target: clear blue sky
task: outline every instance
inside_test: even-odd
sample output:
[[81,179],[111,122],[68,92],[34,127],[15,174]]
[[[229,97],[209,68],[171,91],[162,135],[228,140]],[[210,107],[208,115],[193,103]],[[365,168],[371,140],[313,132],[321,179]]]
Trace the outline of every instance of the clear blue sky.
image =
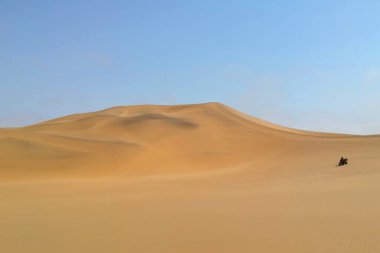
[[380,133],[380,1],[359,0],[355,1],[311,0],[225,1],[221,0],[207,1],[167,1],[159,0],[83,1],[79,0],[51,1],[0,0],[0,127],[24,125],[67,114],[97,110],[117,105],[194,103],[218,101],[255,116],[281,124],[302,129],[354,133]]

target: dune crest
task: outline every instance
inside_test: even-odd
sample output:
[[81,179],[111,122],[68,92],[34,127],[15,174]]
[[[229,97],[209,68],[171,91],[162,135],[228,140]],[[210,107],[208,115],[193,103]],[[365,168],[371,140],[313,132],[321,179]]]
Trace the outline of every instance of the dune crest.
[[[295,154],[296,150],[311,150],[324,144],[329,149],[332,138],[335,146],[344,144],[354,138],[365,141],[364,137],[357,136],[311,132],[282,127],[244,114],[222,104],[214,103],[166,106],[162,105],[120,106],[95,112],[70,115],[25,127],[0,130],[0,177],[4,179],[33,178],[69,177],[131,176],[178,173],[191,173],[211,170],[216,171],[249,163],[262,164],[282,154]],[[334,150],[331,154],[339,156],[338,150]]]

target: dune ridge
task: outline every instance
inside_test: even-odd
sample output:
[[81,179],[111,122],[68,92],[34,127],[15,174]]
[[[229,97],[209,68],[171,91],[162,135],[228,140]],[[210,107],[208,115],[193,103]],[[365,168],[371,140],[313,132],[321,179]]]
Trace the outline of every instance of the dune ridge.
[[[279,154],[292,153],[289,148],[308,144],[314,146],[314,138],[328,146],[329,139],[333,138],[336,145],[343,144],[353,138],[361,142],[367,139],[377,139],[377,135],[370,137],[312,132],[282,127],[244,114],[222,104],[214,102],[202,104],[166,106],[164,105],[120,106],[94,112],[70,115],[25,127],[0,130],[0,179],[17,179],[22,174],[24,178],[43,178],[47,176],[66,177],[131,176],[167,173],[188,173],[206,170],[216,170],[251,162],[259,163]],[[335,156],[339,156],[338,152],[333,152]],[[49,167],[49,172],[42,169]]]

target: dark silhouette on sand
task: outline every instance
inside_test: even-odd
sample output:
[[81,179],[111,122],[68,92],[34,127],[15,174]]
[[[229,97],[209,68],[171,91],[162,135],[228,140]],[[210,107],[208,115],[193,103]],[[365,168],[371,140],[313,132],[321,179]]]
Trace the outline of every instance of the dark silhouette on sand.
[[348,158],[344,158],[342,156],[339,162],[339,165],[337,166],[341,166],[349,164],[348,163]]

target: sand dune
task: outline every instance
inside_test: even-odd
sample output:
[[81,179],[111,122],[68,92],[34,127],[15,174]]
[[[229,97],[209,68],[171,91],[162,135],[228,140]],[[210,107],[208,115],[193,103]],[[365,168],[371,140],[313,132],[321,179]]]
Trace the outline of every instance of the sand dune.
[[[21,128],[0,129],[0,227],[0,252],[197,252],[380,252],[380,204],[376,201],[380,191],[380,136],[362,136],[311,132],[283,127],[246,115],[219,103],[161,106],[152,105],[116,107],[96,112],[72,115]],[[336,167],[339,156],[349,157],[349,166]]]

